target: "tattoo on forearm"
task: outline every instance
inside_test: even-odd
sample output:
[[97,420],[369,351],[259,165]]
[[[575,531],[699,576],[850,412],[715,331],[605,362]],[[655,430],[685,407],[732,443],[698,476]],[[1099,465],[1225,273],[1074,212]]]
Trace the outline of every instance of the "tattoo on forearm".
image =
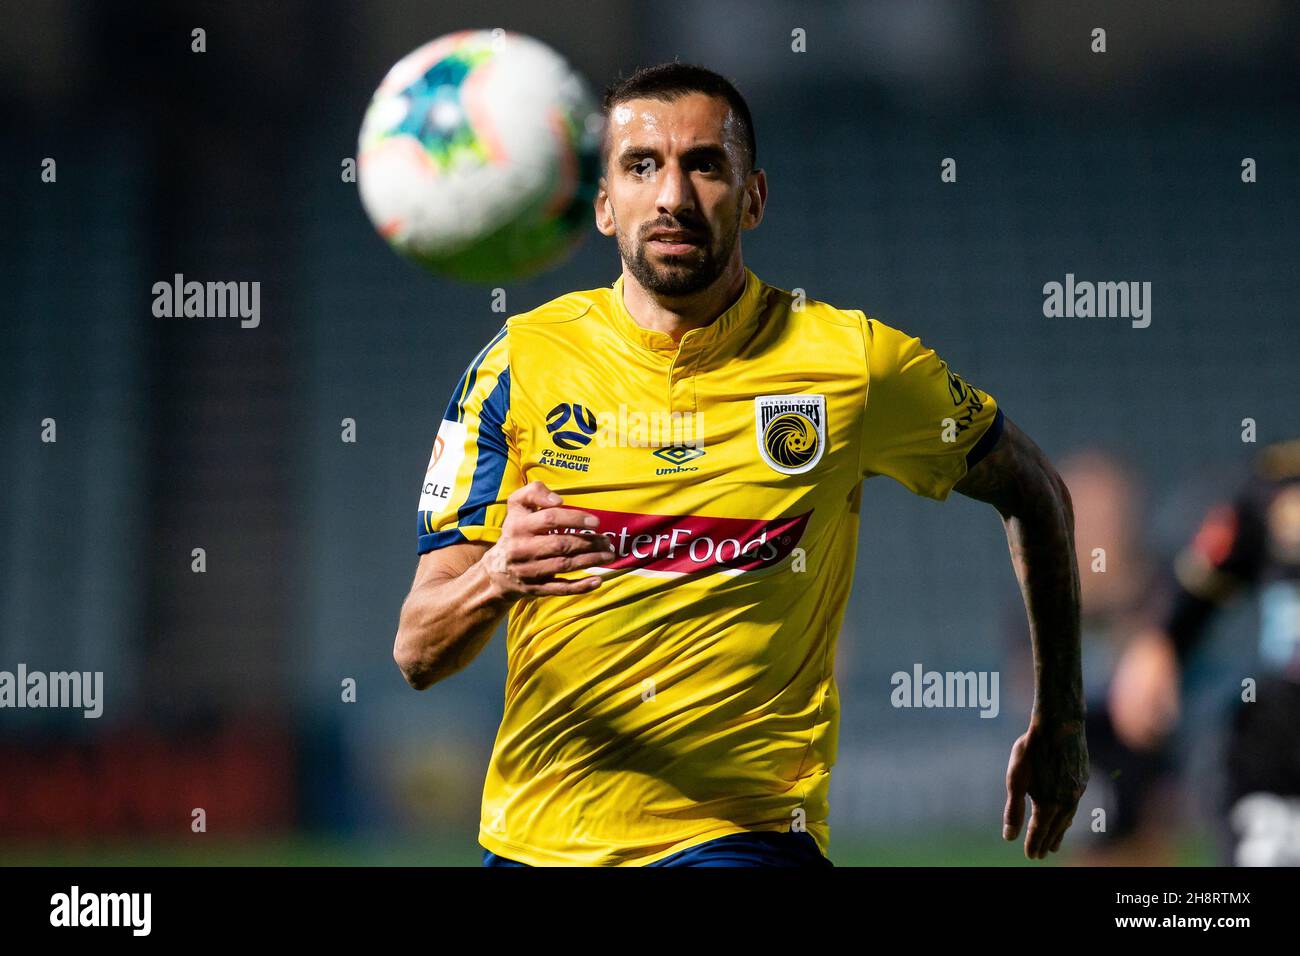
[[1008,419],[1003,435],[992,451],[955,487],[959,492],[995,505],[1004,519],[1013,567],[1019,582],[1029,620],[1036,675],[1035,719],[1076,723],[1084,718],[1079,622],[1080,590],[1073,535],[1073,513],[1067,490],[1036,445]]

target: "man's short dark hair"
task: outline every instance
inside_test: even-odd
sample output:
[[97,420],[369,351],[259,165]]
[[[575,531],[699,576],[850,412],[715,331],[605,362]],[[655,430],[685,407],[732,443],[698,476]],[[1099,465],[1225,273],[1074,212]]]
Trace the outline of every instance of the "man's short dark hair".
[[602,112],[608,118],[614,106],[631,99],[646,98],[670,102],[690,93],[701,93],[725,100],[741,128],[749,158],[749,172],[757,167],[756,141],[751,113],[745,100],[731,82],[724,77],[704,67],[675,61],[637,70],[631,76],[617,80],[606,88],[602,102]]

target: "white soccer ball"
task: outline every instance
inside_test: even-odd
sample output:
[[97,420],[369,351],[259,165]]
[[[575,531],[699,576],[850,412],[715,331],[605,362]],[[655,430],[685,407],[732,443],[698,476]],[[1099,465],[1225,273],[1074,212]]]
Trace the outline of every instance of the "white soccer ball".
[[358,180],[362,203],[375,228],[397,251],[429,269],[466,280],[489,282],[523,278],[556,264],[572,250],[593,220],[592,203],[599,174],[602,118],[584,80],[552,48],[528,36],[501,30],[460,31],[430,42],[402,59],[387,74],[366,112],[359,139]]

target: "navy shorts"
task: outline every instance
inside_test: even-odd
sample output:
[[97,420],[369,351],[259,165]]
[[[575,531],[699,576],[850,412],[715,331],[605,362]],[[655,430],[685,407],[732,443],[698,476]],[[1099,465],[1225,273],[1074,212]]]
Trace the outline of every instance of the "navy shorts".
[[[831,867],[831,862],[820,851],[813,837],[808,832],[754,831],[729,835],[699,844],[647,865],[654,867],[683,866],[710,867]],[[523,867],[527,865],[484,850],[483,865],[501,867]]]

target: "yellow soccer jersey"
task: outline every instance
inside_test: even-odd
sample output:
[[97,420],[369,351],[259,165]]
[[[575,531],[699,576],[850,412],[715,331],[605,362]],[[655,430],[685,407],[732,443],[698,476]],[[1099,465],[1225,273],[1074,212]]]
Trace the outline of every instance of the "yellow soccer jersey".
[[494,853],[531,865],[644,865],[717,837],[744,831],[806,828],[828,853],[828,779],[836,754],[839,707],[833,672],[835,645],[853,576],[862,478],[887,474],[917,494],[943,500],[1001,431],[1001,412],[989,394],[968,385],[918,340],[870,318],[768,286],[749,271],[739,300],[708,327],[689,331],[680,340],[639,327],[623,305],[622,277],[610,287],[566,295],[508,321],[469,366],[446,408],[420,498],[419,552],[463,541],[497,541],[510,492],[535,479],[599,519],[617,550],[594,593],[521,600],[509,614],[504,712],[483,790],[480,843]]

